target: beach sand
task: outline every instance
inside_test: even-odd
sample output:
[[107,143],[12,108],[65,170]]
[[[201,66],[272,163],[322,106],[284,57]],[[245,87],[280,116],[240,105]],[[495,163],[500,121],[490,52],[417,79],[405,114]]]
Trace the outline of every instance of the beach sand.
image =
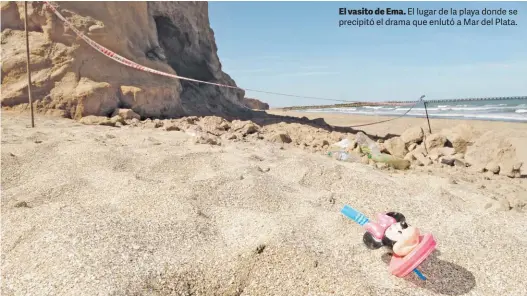
[[[486,179],[483,175],[455,168],[445,171],[424,169],[404,171],[380,170],[368,165],[338,162],[320,154],[307,152],[293,146],[260,141],[235,142],[223,141],[221,146],[197,144],[185,132],[127,126],[121,128],[83,125],[71,120],[37,116],[35,129],[28,128],[28,115],[2,111],[1,198],[2,295],[413,295],[527,295],[527,287],[522,283],[527,276],[527,217],[521,209],[503,210],[497,197],[500,192],[524,193],[525,179],[496,176]],[[412,274],[402,279],[388,274],[386,250],[367,250],[362,242],[363,229],[339,213],[346,203],[372,217],[379,212],[391,210],[403,212],[410,224],[435,235],[438,249],[419,268],[429,278],[425,283]],[[381,126],[365,128],[368,132],[396,134],[421,119],[405,119]],[[375,121],[374,117],[325,117],[330,124]],[[520,124],[470,122],[478,128],[526,128]],[[451,123],[432,120],[432,129]]]
[[[328,124],[336,126],[357,126],[396,118],[387,116],[377,116],[341,114],[317,112],[286,111],[279,109],[270,109],[267,113],[276,115],[300,117],[304,116],[310,119],[320,118],[324,118]],[[527,123],[494,121],[470,120],[448,119],[442,119],[432,118],[430,121],[430,127],[433,133],[443,129],[452,127],[464,123],[469,124],[477,130],[481,131],[507,129],[518,129],[522,131],[527,131]],[[356,129],[361,129],[367,133],[383,137],[387,134],[391,134],[400,135],[407,129],[411,127],[419,126],[428,132],[429,126],[426,118],[402,117],[388,122],[366,126],[356,127]]]

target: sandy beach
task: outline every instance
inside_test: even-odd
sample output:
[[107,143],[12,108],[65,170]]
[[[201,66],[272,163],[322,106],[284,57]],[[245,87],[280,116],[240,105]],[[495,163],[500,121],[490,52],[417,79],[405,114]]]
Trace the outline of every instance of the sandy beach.
[[[145,125],[115,127],[83,124],[75,121],[38,115],[35,129],[28,128],[29,116],[15,112],[2,112],[2,244],[2,295],[467,295],[527,295],[524,284],[527,246],[527,220],[522,204],[512,207],[504,196],[520,198],[525,195],[525,179],[477,173],[464,168],[420,167],[404,171],[382,170],[370,165],[334,161],[321,153],[314,153],[293,145],[248,138],[242,141],[221,140],[221,145],[198,144],[188,132]],[[372,217],[379,212],[395,210],[406,214],[408,223],[434,235],[438,243],[437,249],[419,268],[429,279],[421,282],[413,273],[400,279],[388,273],[386,250],[367,250],[362,242],[363,229],[339,212],[346,203]],[[405,119],[382,126],[372,127],[367,131],[396,133],[422,119]],[[522,124],[471,122],[476,128],[487,129],[501,128],[526,129]],[[350,116],[346,123],[353,124],[376,119]],[[325,117],[330,124],[344,122],[342,117]],[[452,123],[433,121],[433,128]]]
[[[266,113],[284,116],[305,117],[310,119],[319,118],[324,118],[329,125],[352,127],[391,119],[396,117],[358,115],[310,112],[290,111],[286,111],[279,109],[271,109]],[[479,131],[509,129],[518,129],[522,131],[527,131],[527,124],[523,123],[496,121],[468,120],[448,119],[441,119],[431,118],[430,125],[433,133],[443,129],[455,126],[464,123],[470,124],[474,128]],[[400,135],[407,129],[411,127],[419,126],[428,131],[428,124],[426,118],[422,118],[404,117],[384,123],[357,127],[355,129],[360,129],[366,132],[374,135],[383,136],[390,134]]]

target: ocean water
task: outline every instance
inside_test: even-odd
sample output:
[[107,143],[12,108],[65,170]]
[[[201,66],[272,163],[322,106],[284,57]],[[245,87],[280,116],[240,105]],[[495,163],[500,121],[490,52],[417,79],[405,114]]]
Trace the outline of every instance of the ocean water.
[[[442,118],[459,119],[478,120],[497,121],[520,122],[527,122],[527,96],[525,98],[502,100],[466,101],[445,101],[438,103],[427,102],[427,107],[429,118]],[[329,108],[321,109],[312,109],[304,110],[304,112],[320,112],[383,116],[399,116],[405,113],[412,105],[403,104],[405,105],[377,105],[358,107]],[[419,103],[405,116],[412,117],[425,117],[425,109],[423,103]]]

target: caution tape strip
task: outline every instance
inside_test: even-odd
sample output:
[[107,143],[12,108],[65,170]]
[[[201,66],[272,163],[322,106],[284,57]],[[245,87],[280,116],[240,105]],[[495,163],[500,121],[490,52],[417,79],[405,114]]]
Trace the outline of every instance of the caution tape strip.
[[[54,6],[48,1],[44,1],[45,5],[79,37],[85,41],[86,43],[99,52],[117,62],[124,65],[138,70],[173,78],[178,79],[200,83],[241,90],[246,91],[250,91],[278,95],[301,98],[315,99],[322,100],[354,103],[358,103],[358,101],[341,100],[295,95],[259,90],[244,88],[222,84],[198,80],[181,76],[160,71],[138,64],[114,52],[92,40],[73,26],[57,9],[58,8]],[[381,102],[373,102],[370,104],[381,104]]]
[[51,3],[47,1],[44,1],[47,7],[72,30],[76,33],[76,35],[85,41],[89,45],[99,52],[117,62],[127,66],[138,70],[152,73],[173,78],[189,81],[230,88],[243,90],[245,90],[239,87],[216,83],[203,81],[198,80],[184,77],[173,74],[167,73],[143,66],[132,61],[116,53],[101,45],[89,38],[77,29],[59,12],[55,6],[51,5]]
[[117,62],[126,66],[142,71],[164,76],[193,82],[206,84],[233,89],[278,95],[292,97],[313,99],[330,101],[354,103],[358,101],[342,100],[324,98],[304,96],[280,93],[260,90],[244,88],[223,84],[198,80],[164,72],[140,65],[118,54],[99,44],[88,37],[77,29],[58,11],[57,6],[52,5],[49,1],[43,1],[48,8],[74,32],[79,37],[85,41],[86,43],[99,52]]

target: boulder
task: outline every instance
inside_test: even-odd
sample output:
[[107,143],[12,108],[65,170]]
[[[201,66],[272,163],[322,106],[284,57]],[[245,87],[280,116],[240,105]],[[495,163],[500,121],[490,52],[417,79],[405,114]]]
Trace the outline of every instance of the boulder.
[[441,134],[445,137],[455,150],[456,153],[466,153],[467,147],[471,146],[479,135],[480,134],[473,129],[470,125],[465,124],[461,124],[451,129],[446,129],[441,131]]
[[426,148],[429,152],[434,149],[437,148],[443,148],[447,140],[445,136],[438,134],[432,134],[427,136],[426,135],[425,142]]
[[423,139],[424,133],[421,127],[414,127],[407,129],[401,136],[402,141],[405,143],[407,147],[412,144],[417,144],[421,143]]
[[399,158],[404,158],[408,151],[404,142],[400,137],[395,137],[388,140],[383,143],[383,145],[388,152],[392,155]]

